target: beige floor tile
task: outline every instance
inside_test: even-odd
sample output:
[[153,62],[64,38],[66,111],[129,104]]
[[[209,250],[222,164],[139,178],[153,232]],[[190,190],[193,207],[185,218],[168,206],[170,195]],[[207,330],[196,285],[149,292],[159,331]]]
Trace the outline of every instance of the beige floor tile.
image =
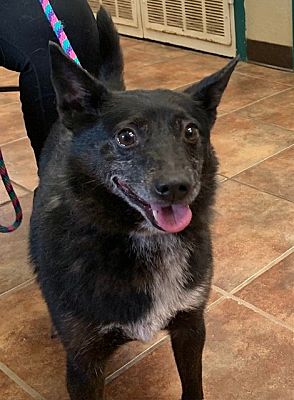
[[241,74],[237,71],[232,74],[228,87],[225,92],[219,108],[219,113],[225,113],[233,111],[257,101],[263,99],[264,97],[272,95],[288,88],[288,86],[279,83],[273,82],[270,84],[265,80],[252,77]]
[[40,295],[38,290],[34,284],[27,287],[0,298],[0,310],[1,320],[5,320],[5,324],[1,324],[0,329],[0,361],[7,365],[11,369],[23,380],[37,391],[48,399],[66,399],[66,395],[64,373],[64,357],[61,345],[57,340],[50,340],[50,331],[51,327],[46,306]]
[[[1,205],[10,201],[10,199],[5,188],[3,183],[1,179],[0,181],[0,205]],[[24,196],[29,193],[29,192],[18,185],[12,182],[13,187],[18,198],[20,198]]]
[[2,372],[0,370],[0,393],[1,399],[6,400],[32,400],[33,398],[29,395],[20,387],[9,378]]
[[[20,103],[19,96],[19,92],[0,92],[0,110],[3,110],[3,108],[15,103],[19,104]],[[1,78],[1,70],[0,72],[0,80]],[[1,83],[0,86],[1,88]],[[19,108],[20,110],[20,105]],[[2,121],[2,118],[1,119]]]
[[30,145],[29,139],[25,138],[8,144],[2,147],[2,150],[6,165],[8,171],[11,179],[15,182],[30,190],[34,190],[38,183],[37,169],[34,157],[33,151]]
[[234,179],[242,183],[248,184],[253,186],[260,190],[282,197],[290,201],[294,202],[294,187],[293,183],[294,179],[294,146],[281,152],[275,156],[269,158],[256,166],[251,168],[236,176]]
[[293,308],[294,300],[294,290],[293,286],[294,278],[294,253],[293,253],[264,273],[238,292],[235,295],[265,311],[270,314],[294,327],[294,312]]
[[[251,118],[258,119],[264,122],[279,126],[294,131],[294,120],[293,116],[294,112],[294,89],[289,90],[284,92],[263,100],[251,106],[246,107],[242,111],[243,115]],[[273,85],[269,85],[270,88]]]
[[291,86],[294,86],[294,73],[290,71],[285,71],[269,67],[265,67],[260,65],[242,62],[238,68],[238,72],[251,76],[259,78],[266,80],[270,82],[276,82]]
[[228,177],[231,177],[272,155],[288,147],[294,143],[294,135],[288,130],[270,125],[257,120],[253,120],[242,116],[237,112],[222,117],[218,119],[212,132],[211,139],[214,145],[220,160],[220,164],[219,173]]
[[12,141],[26,137],[26,132],[22,114],[19,102],[14,102],[3,106],[0,105],[0,146],[1,146]]
[[19,73],[12,71],[6,69],[2,67],[0,67],[0,86],[18,86],[19,74]]
[[135,70],[131,65],[126,64],[126,70],[125,74],[127,89],[153,89],[162,88],[175,89],[197,81],[213,73],[226,64],[226,60],[212,57],[210,58],[204,55],[197,53],[184,57],[180,56],[166,61],[154,64],[148,65],[139,70]]
[[[32,201],[32,194],[30,194],[20,198],[20,202],[22,207],[24,219],[22,225],[14,232],[5,234],[0,233],[1,252],[0,257],[0,294],[32,278],[33,277],[31,268],[28,261],[28,237],[29,221],[31,213]],[[15,215],[10,203],[0,207],[0,223],[5,226],[14,222]]]
[[214,277],[214,283],[222,289],[230,291],[290,248],[294,243],[294,204],[287,201],[256,190],[229,180],[222,183],[219,190],[217,202],[215,207],[216,215],[213,233],[214,255],[215,272]]

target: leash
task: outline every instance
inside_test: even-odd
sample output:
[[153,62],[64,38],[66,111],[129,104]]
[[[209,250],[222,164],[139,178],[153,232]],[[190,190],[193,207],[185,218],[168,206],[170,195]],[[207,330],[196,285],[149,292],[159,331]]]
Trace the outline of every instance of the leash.
[[[79,59],[74,51],[68,38],[64,30],[62,23],[58,18],[55,13],[51,5],[49,0],[38,0],[42,8],[44,13],[50,24],[62,48],[67,55],[78,64],[80,65]],[[22,221],[23,216],[21,207],[18,199],[16,194],[14,190],[5,165],[4,160],[2,153],[0,148],[0,175],[10,199],[14,208],[15,214],[15,221],[12,225],[6,226],[0,225],[0,233],[7,233],[15,231],[20,225]],[[12,88],[15,90],[18,88]]]
[[73,49],[67,36],[64,30],[62,23],[57,17],[51,5],[49,0],[39,0],[40,5],[41,5],[45,15],[47,18],[60,44],[65,53],[73,60],[78,64],[80,65],[80,63],[76,54]]
[[6,226],[0,225],[0,233],[9,233],[15,231],[20,225],[22,221],[23,216],[21,207],[19,201],[11,183],[4,161],[2,153],[0,148],[0,175],[10,199],[14,208],[15,214],[15,221],[12,225]]

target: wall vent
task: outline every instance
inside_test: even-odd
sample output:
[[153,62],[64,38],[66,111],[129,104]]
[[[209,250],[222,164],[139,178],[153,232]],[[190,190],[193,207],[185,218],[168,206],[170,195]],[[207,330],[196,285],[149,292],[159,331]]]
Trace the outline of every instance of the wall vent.
[[110,12],[117,26],[120,33],[132,36],[143,37],[155,40],[192,48],[198,50],[230,56],[235,55],[236,50],[234,24],[233,0],[88,0],[94,11],[97,11],[101,2]]
[[178,35],[225,44],[231,44],[230,15],[229,5],[227,0],[145,0],[143,3],[143,25],[146,30],[151,30],[171,34]]
[[[113,18],[116,23],[129,26],[138,27],[138,20],[137,3],[132,0],[102,0],[99,2],[105,6],[105,7],[111,14]],[[90,1],[90,5],[92,3],[99,3],[98,1]]]

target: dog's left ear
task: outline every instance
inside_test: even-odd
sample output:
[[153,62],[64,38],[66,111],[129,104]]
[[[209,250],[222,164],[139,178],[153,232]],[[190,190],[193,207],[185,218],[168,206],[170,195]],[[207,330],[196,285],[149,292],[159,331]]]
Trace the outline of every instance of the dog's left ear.
[[239,60],[239,56],[229,62],[225,67],[213,74],[205,78],[199,82],[187,88],[184,92],[191,95],[196,104],[207,111],[211,120],[211,126],[214,122],[216,117],[216,110],[219,104],[222,97],[223,93],[236,66]]
[[51,61],[51,75],[52,81],[56,94],[58,111],[62,121],[67,128],[74,130],[79,128],[89,123],[96,121],[99,116],[102,105],[110,97],[110,93],[102,83],[98,81],[85,70],[66,55],[57,44],[50,42],[49,46]]

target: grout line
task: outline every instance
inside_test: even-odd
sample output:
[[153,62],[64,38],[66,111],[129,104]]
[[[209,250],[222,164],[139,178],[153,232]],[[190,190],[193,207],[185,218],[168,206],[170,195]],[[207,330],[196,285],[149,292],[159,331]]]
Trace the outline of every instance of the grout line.
[[22,189],[23,190],[27,192],[26,195],[34,192],[34,189],[32,190],[26,187],[21,184],[16,182],[13,180],[11,180],[12,184],[16,185]]
[[[213,289],[218,292],[224,296],[224,297],[220,298],[224,300],[226,299],[230,299],[237,302],[237,303],[246,307],[257,313],[270,321],[291,331],[294,332],[294,328],[290,325],[263,310],[248,302],[234,295],[234,290],[230,292],[227,292],[220,288],[214,285],[212,285]],[[290,252],[289,251],[283,254],[283,255]],[[294,250],[294,246],[292,249]]]
[[212,288],[217,292],[223,296],[227,298],[229,296],[229,292],[228,292],[217,286],[213,284],[212,283]]
[[[6,111],[8,110],[10,106],[18,105],[18,104],[20,105],[19,110],[16,111],[18,112],[22,112],[21,107],[20,101],[18,100],[7,103],[1,105],[1,111],[8,112],[6,113],[11,113],[11,110]],[[10,92],[8,92],[0,92],[0,93],[4,94],[3,93],[7,94],[8,93]],[[10,93],[16,93],[18,92],[11,92]]]
[[223,296],[221,297],[212,303],[210,304],[206,307],[206,311],[205,312],[207,313],[216,306],[223,302],[227,297],[225,296]]
[[293,87],[287,87],[287,88],[280,91],[278,91],[270,95],[266,96],[251,103],[246,104],[246,105],[235,109],[228,112],[220,113],[219,117],[217,118],[221,118],[225,116],[241,110],[253,105],[254,105],[260,102],[268,99],[275,96],[283,93],[289,91],[293,90]]
[[186,84],[179,86],[176,87],[171,89],[171,90],[176,91],[182,92],[187,89],[192,85],[200,82],[201,80],[202,79],[199,79],[192,81]]
[[[18,195],[19,200],[20,199],[34,192],[24,186],[15,182],[12,180],[10,180],[15,191],[17,193],[19,189],[24,190],[22,191],[26,192],[21,195]],[[0,202],[0,207],[5,206],[11,203],[11,201],[8,197],[8,199],[1,203]]]
[[[3,95],[3,97],[8,94],[15,94],[18,98],[11,101],[7,103],[5,103],[1,105],[1,110],[2,108],[5,112],[5,108],[10,106],[18,104],[19,106],[19,111],[22,111],[22,105],[20,99],[20,91],[14,90],[15,91],[10,91],[0,92],[0,95]],[[20,86],[17,84],[13,85],[13,84],[4,85],[8,87],[13,87]]]
[[142,359],[147,355],[157,348],[164,342],[169,338],[169,335],[165,335],[165,336],[161,338],[145,350],[136,356],[131,360],[120,368],[114,372],[109,375],[106,379],[106,384],[108,384],[111,382]]
[[288,68],[277,66],[271,65],[264,63],[256,61],[251,60],[247,60],[247,61],[240,65],[239,70],[247,65],[251,65],[256,66],[263,67],[266,69],[274,70],[276,71],[287,72],[291,74],[292,74],[292,70]]
[[264,317],[272,322],[289,330],[292,332],[294,332],[294,328],[286,323],[282,321],[270,314],[257,307],[238,297],[233,295],[231,295],[228,297],[235,301],[239,304],[244,306],[250,309],[260,315]]
[[[121,34],[123,37],[137,40],[138,42],[135,46],[148,43],[146,44],[154,45],[158,47],[161,46],[168,49],[175,49],[180,51],[178,52],[182,52],[203,56],[209,58],[228,60],[232,59],[232,56],[228,56],[219,54],[211,54],[204,51],[185,47],[186,46],[175,45],[165,42],[159,42],[155,40],[146,38],[134,38],[125,34]],[[139,51],[143,51],[145,50],[141,50]],[[285,71],[289,71],[288,69]]]
[[[178,55],[174,56],[167,57],[167,60],[181,59],[185,56],[193,55],[194,56],[198,56],[204,59],[203,60],[203,61],[212,60],[216,61],[220,61],[221,60],[225,62],[229,62],[232,57],[228,56],[219,55],[215,54],[211,54],[200,50],[197,50],[185,47],[171,45],[167,43],[154,42],[153,40],[142,40],[144,41],[134,45],[139,47],[142,44],[146,44],[146,43],[158,45],[157,47],[163,46],[165,49],[178,52]],[[140,49],[136,48],[136,50],[142,53],[148,53],[148,50]],[[124,53],[124,49],[122,49],[123,51]]]
[[272,268],[275,265],[283,260],[288,256],[294,253],[294,246],[293,246],[273,260],[269,262],[269,263],[259,270],[254,274],[245,280],[243,282],[233,289],[227,294],[232,295],[233,295],[256,279],[260,276],[265,272]]
[[31,387],[17,375],[9,368],[4,364],[0,361],[0,370],[3,372],[13,381],[22,389],[32,397],[33,399],[38,400],[47,400]]
[[[290,128],[288,128],[284,126],[280,125],[277,123],[271,121],[263,120],[257,117],[247,117],[253,120],[259,121],[264,123],[265,125],[269,125],[274,127],[277,128],[281,129],[285,131],[287,131],[293,135],[294,134],[294,130]],[[294,90],[294,87],[293,88]]]
[[19,141],[26,139],[28,139],[28,138],[26,135],[22,137],[11,141],[9,142],[0,144],[1,148],[3,148],[8,145],[10,145]]
[[293,86],[294,85],[285,83],[271,79],[268,78],[268,79],[258,76],[251,74],[247,74],[249,73],[242,72],[241,66],[240,69],[237,70],[233,73],[236,74],[237,74],[249,77],[250,78],[259,79],[268,82],[275,83],[288,87],[293,88]]
[[220,170],[219,174],[225,176],[229,179],[235,178],[238,175],[254,167],[271,158],[278,155],[284,151],[289,149],[293,147],[294,145],[294,143],[290,145],[260,160],[238,172],[229,177],[226,175],[224,175]]
[[217,183],[221,184],[222,183],[229,179],[229,178],[226,177],[226,176],[219,174],[218,173],[218,177],[221,178],[217,180]]
[[0,293],[0,299],[5,296],[22,289],[28,286],[36,281],[36,279],[37,278],[33,277],[22,283],[12,288],[7,290],[2,293]]
[[259,192],[267,194],[277,198],[291,203],[292,205],[294,202],[294,201],[287,199],[287,198],[272,192],[270,192],[266,190],[260,188],[251,184],[244,182],[234,178],[229,178],[229,180],[240,184],[244,186],[246,186],[255,190],[259,191]]

